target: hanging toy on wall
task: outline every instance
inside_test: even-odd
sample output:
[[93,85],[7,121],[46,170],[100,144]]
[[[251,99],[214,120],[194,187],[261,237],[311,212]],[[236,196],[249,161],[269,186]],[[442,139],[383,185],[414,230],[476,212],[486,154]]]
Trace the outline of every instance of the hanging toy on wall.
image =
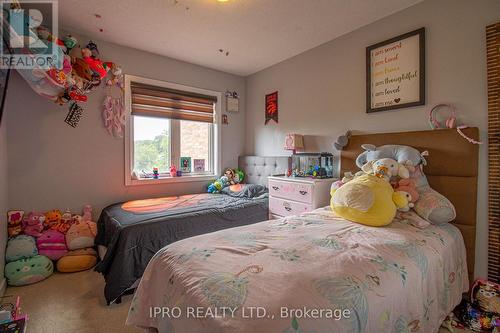
[[353,133],[349,130],[343,135],[341,135],[339,136],[334,144],[334,146],[338,151],[343,150],[346,145],[347,147],[347,145],[352,134]]
[[122,70],[119,66],[113,64],[111,70],[112,77],[106,81],[106,96],[103,103],[103,109],[102,113],[103,117],[104,125],[109,134],[121,138],[123,137],[125,122],[125,111],[123,95],[124,95],[124,86]]

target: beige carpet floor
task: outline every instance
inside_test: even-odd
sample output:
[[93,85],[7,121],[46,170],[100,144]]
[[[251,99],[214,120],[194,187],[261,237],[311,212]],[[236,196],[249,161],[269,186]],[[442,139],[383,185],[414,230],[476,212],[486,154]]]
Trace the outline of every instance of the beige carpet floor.
[[104,279],[99,273],[89,270],[83,272],[67,274],[56,273],[42,282],[28,286],[7,288],[6,295],[20,295],[23,312],[28,314],[29,319],[26,333],[133,333],[142,332],[132,327],[124,326],[132,295],[124,297],[122,304],[107,306],[103,297]]
[[[104,279],[99,273],[90,270],[82,272],[69,274],[56,273],[47,279],[39,283],[21,287],[9,287],[5,295],[21,296],[23,313],[27,313],[29,317],[27,333],[135,333],[142,332],[132,327],[128,327],[124,325],[132,296],[124,296],[122,304],[106,306],[103,295]],[[442,328],[439,333],[450,332]],[[470,332],[472,331],[455,330],[455,332]]]

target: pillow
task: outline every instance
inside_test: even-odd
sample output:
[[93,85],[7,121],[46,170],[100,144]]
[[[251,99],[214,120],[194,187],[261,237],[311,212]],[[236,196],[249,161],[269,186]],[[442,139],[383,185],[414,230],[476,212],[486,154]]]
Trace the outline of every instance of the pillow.
[[399,163],[406,164],[410,164],[416,166],[422,164],[426,165],[426,161],[422,154],[416,149],[412,147],[403,145],[384,145],[379,147],[369,144],[363,144],[362,148],[366,150],[358,156],[356,160],[356,165],[360,168],[366,163],[370,161],[385,158],[391,158],[395,160]]
[[50,229],[43,232],[41,237],[37,238],[37,244],[38,250],[40,255],[44,255],[53,260],[57,260],[66,254],[68,250],[66,245],[65,238],[64,234],[55,230]]
[[89,269],[95,266],[97,262],[97,252],[91,247],[82,249],[70,251],[64,256],[57,261],[57,270],[64,273],[68,273],[77,272]]
[[266,187],[262,185],[254,184],[237,184],[226,187],[222,189],[221,193],[226,194],[233,197],[244,198],[256,198],[268,193],[268,191]]
[[81,222],[77,222],[71,225],[66,235],[66,243],[69,250],[75,250],[94,246],[94,241],[97,231],[97,226],[95,222],[87,221],[83,221]]
[[9,239],[6,250],[5,258],[7,262],[10,262],[25,258],[28,258],[37,255],[38,253],[35,240],[32,236],[24,235],[20,235],[13,238]]
[[415,168],[410,177],[416,184],[419,194],[419,198],[415,203],[414,209],[419,216],[434,224],[441,224],[453,221],[456,217],[456,212],[452,203],[444,196],[430,187],[421,166]]
[[50,276],[53,272],[53,262],[48,258],[41,255],[36,255],[36,256],[15,261],[8,263],[5,267],[5,276],[9,285],[14,286],[20,286],[38,282]]

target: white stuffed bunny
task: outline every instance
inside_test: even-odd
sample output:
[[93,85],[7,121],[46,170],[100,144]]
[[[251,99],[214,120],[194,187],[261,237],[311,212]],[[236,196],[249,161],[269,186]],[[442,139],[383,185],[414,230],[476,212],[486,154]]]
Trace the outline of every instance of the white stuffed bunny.
[[374,175],[385,180],[390,181],[391,177],[398,176],[401,178],[409,178],[409,171],[403,164],[399,163],[395,160],[390,158],[383,158],[381,159],[375,160],[365,163],[361,168],[363,172]]

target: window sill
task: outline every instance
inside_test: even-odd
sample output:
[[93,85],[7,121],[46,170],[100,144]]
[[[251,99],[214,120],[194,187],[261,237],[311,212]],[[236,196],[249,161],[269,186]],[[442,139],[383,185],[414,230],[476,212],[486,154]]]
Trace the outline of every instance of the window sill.
[[178,177],[167,177],[156,179],[152,178],[140,179],[127,179],[126,186],[150,185],[166,184],[171,183],[197,182],[206,182],[211,181],[217,178],[217,176],[212,174],[206,175],[185,175]]

